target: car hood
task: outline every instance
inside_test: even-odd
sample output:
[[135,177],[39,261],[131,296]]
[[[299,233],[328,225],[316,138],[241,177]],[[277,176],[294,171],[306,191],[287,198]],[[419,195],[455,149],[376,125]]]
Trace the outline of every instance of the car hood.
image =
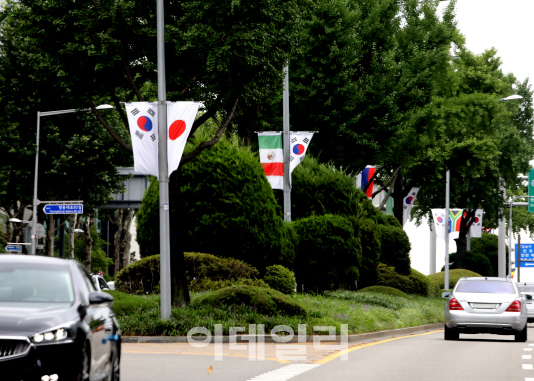
[[77,312],[72,303],[16,303],[13,302],[9,303],[0,303],[0,336],[30,336],[65,323],[71,322],[77,318]]

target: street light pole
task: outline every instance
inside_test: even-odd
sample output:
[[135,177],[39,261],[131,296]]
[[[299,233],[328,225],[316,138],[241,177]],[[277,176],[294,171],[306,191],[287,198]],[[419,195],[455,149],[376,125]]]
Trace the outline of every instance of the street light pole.
[[451,171],[447,170],[446,175],[446,195],[445,218],[445,275],[444,284],[445,290],[449,291],[449,213],[450,184],[450,172]]
[[[31,254],[36,255],[37,237],[37,207],[41,202],[37,199],[38,179],[39,148],[40,140],[40,118],[46,116],[56,115],[69,113],[73,113],[79,111],[87,111],[92,109],[84,109],[80,110],[74,109],[68,109],[64,110],[49,111],[43,112],[37,111],[37,123],[36,146],[35,166],[34,181],[33,209],[32,226],[32,232],[31,237],[32,241],[31,250]],[[104,104],[95,108],[98,109],[107,109],[114,107],[110,105]]]

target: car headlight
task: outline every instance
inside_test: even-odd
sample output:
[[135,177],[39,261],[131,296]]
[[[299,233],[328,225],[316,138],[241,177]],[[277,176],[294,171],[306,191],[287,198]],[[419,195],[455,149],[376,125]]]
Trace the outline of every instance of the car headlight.
[[59,328],[52,330],[39,333],[32,336],[31,339],[32,342],[37,344],[42,343],[50,343],[59,341],[64,340],[69,338],[69,330],[65,328]]

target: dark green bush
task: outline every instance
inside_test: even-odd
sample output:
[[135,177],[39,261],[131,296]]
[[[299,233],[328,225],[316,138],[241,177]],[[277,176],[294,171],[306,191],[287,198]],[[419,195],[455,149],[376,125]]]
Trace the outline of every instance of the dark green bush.
[[270,288],[269,284],[267,284],[264,280],[260,279],[255,279],[243,278],[235,280],[213,280],[206,278],[198,282],[196,282],[192,285],[190,285],[190,290],[196,292],[214,291],[217,290],[235,285],[244,285],[261,287],[266,288]]
[[396,296],[407,298],[410,298],[407,294],[395,288],[386,286],[370,286],[357,291],[360,292],[375,292]]
[[377,267],[379,263],[381,250],[380,238],[377,226],[372,220],[363,217],[356,226],[358,227],[358,232],[361,244],[362,255],[359,286],[364,288],[369,286],[376,285],[378,278],[378,272]]
[[136,218],[137,234],[136,239],[139,244],[139,250],[141,258],[154,255],[159,253],[159,184],[157,178],[150,176],[150,184],[148,189],[143,196],[141,207],[136,214]]
[[197,298],[192,306],[199,305],[215,306],[219,307],[237,305],[237,306],[244,305],[261,313],[269,315],[277,315],[279,314],[292,316],[297,315],[305,316],[307,311],[296,301],[290,297],[276,290],[252,286],[242,286],[233,286],[210,292]]
[[[285,230],[282,215],[278,210],[272,189],[265,176],[256,152],[252,153],[249,147],[240,147],[236,139],[223,139],[214,146],[198,155],[195,159],[181,168],[179,180],[181,190],[175,203],[178,208],[179,224],[172,227],[175,234],[179,234],[185,251],[210,253],[222,257],[239,259],[252,265],[263,272],[266,266],[275,263],[286,263],[292,260],[294,248],[287,236],[291,234]],[[154,222],[149,228],[144,221],[150,218],[145,218],[137,224],[140,251],[145,255],[158,247],[159,235],[152,233],[143,234],[144,229],[159,229],[159,223]],[[157,198],[158,189],[155,185],[150,187],[144,198],[148,203]],[[148,212],[157,217],[158,209],[147,206]],[[192,144],[188,144],[185,153],[193,149],[197,142],[195,137]]]
[[399,227],[380,225],[381,239],[381,249],[380,262],[394,267],[396,272],[403,275],[409,275],[411,267],[410,268],[411,263],[409,255],[411,248],[408,236],[403,229]]
[[386,286],[395,288],[409,294],[415,294],[423,296],[437,296],[439,289],[438,283],[414,269],[411,269],[410,275],[404,275],[397,273],[393,267],[380,263],[378,266],[379,275],[378,282],[378,286]]
[[359,276],[360,256],[360,247],[354,233],[351,223],[341,216],[325,215],[323,216],[313,216],[295,221],[294,226],[299,236],[299,244],[294,266],[299,290],[303,289],[300,285],[304,285],[305,290],[320,291],[338,288],[354,288]]
[[[189,285],[190,291],[199,291],[225,287],[241,280],[242,283],[261,286],[265,286],[264,282],[256,279],[259,275],[258,270],[246,263],[232,258],[221,258],[213,255],[200,253],[185,253],[185,267],[186,275]],[[120,271],[116,277],[116,289],[130,294],[159,292],[160,270],[160,254],[144,258],[131,264]]]
[[[449,286],[451,290],[453,289],[458,280],[462,277],[476,277],[481,275],[472,271],[464,269],[454,269],[449,271]],[[431,274],[427,277],[438,283],[440,289],[444,289],[444,281],[445,273],[443,272]]]
[[284,267],[280,265],[273,265],[266,268],[266,274],[263,279],[271,288],[279,291],[285,294],[292,295],[294,292],[296,285],[295,277],[291,271]]
[[[464,261],[464,268],[471,271],[475,272],[483,276],[494,276],[495,272],[488,257],[485,255],[474,252],[466,251]],[[450,262],[449,268],[450,270],[458,268],[457,267],[456,253],[451,253],[449,256],[449,264]],[[444,271],[444,265],[441,270]]]
[[[489,260],[494,274],[498,274],[498,236],[493,234],[483,233],[480,238],[471,238],[471,252],[477,254],[486,256]],[[509,256],[508,246],[506,246],[506,263],[508,263],[508,254]],[[508,274],[508,266],[505,266],[506,270],[506,274]]]
[[125,316],[137,313],[144,310],[155,309],[159,308],[159,305],[153,301],[140,296],[130,295],[126,293],[115,290],[109,290],[104,292],[106,292],[113,296],[114,299],[112,308],[114,312],[118,317]]

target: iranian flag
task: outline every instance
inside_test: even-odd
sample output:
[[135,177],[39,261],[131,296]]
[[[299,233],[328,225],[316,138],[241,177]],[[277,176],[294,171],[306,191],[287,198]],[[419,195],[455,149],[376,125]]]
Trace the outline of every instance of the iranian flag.
[[259,145],[260,162],[264,170],[266,176],[273,189],[283,189],[283,174],[284,170],[283,157],[282,136],[281,132],[264,132],[258,133]]

